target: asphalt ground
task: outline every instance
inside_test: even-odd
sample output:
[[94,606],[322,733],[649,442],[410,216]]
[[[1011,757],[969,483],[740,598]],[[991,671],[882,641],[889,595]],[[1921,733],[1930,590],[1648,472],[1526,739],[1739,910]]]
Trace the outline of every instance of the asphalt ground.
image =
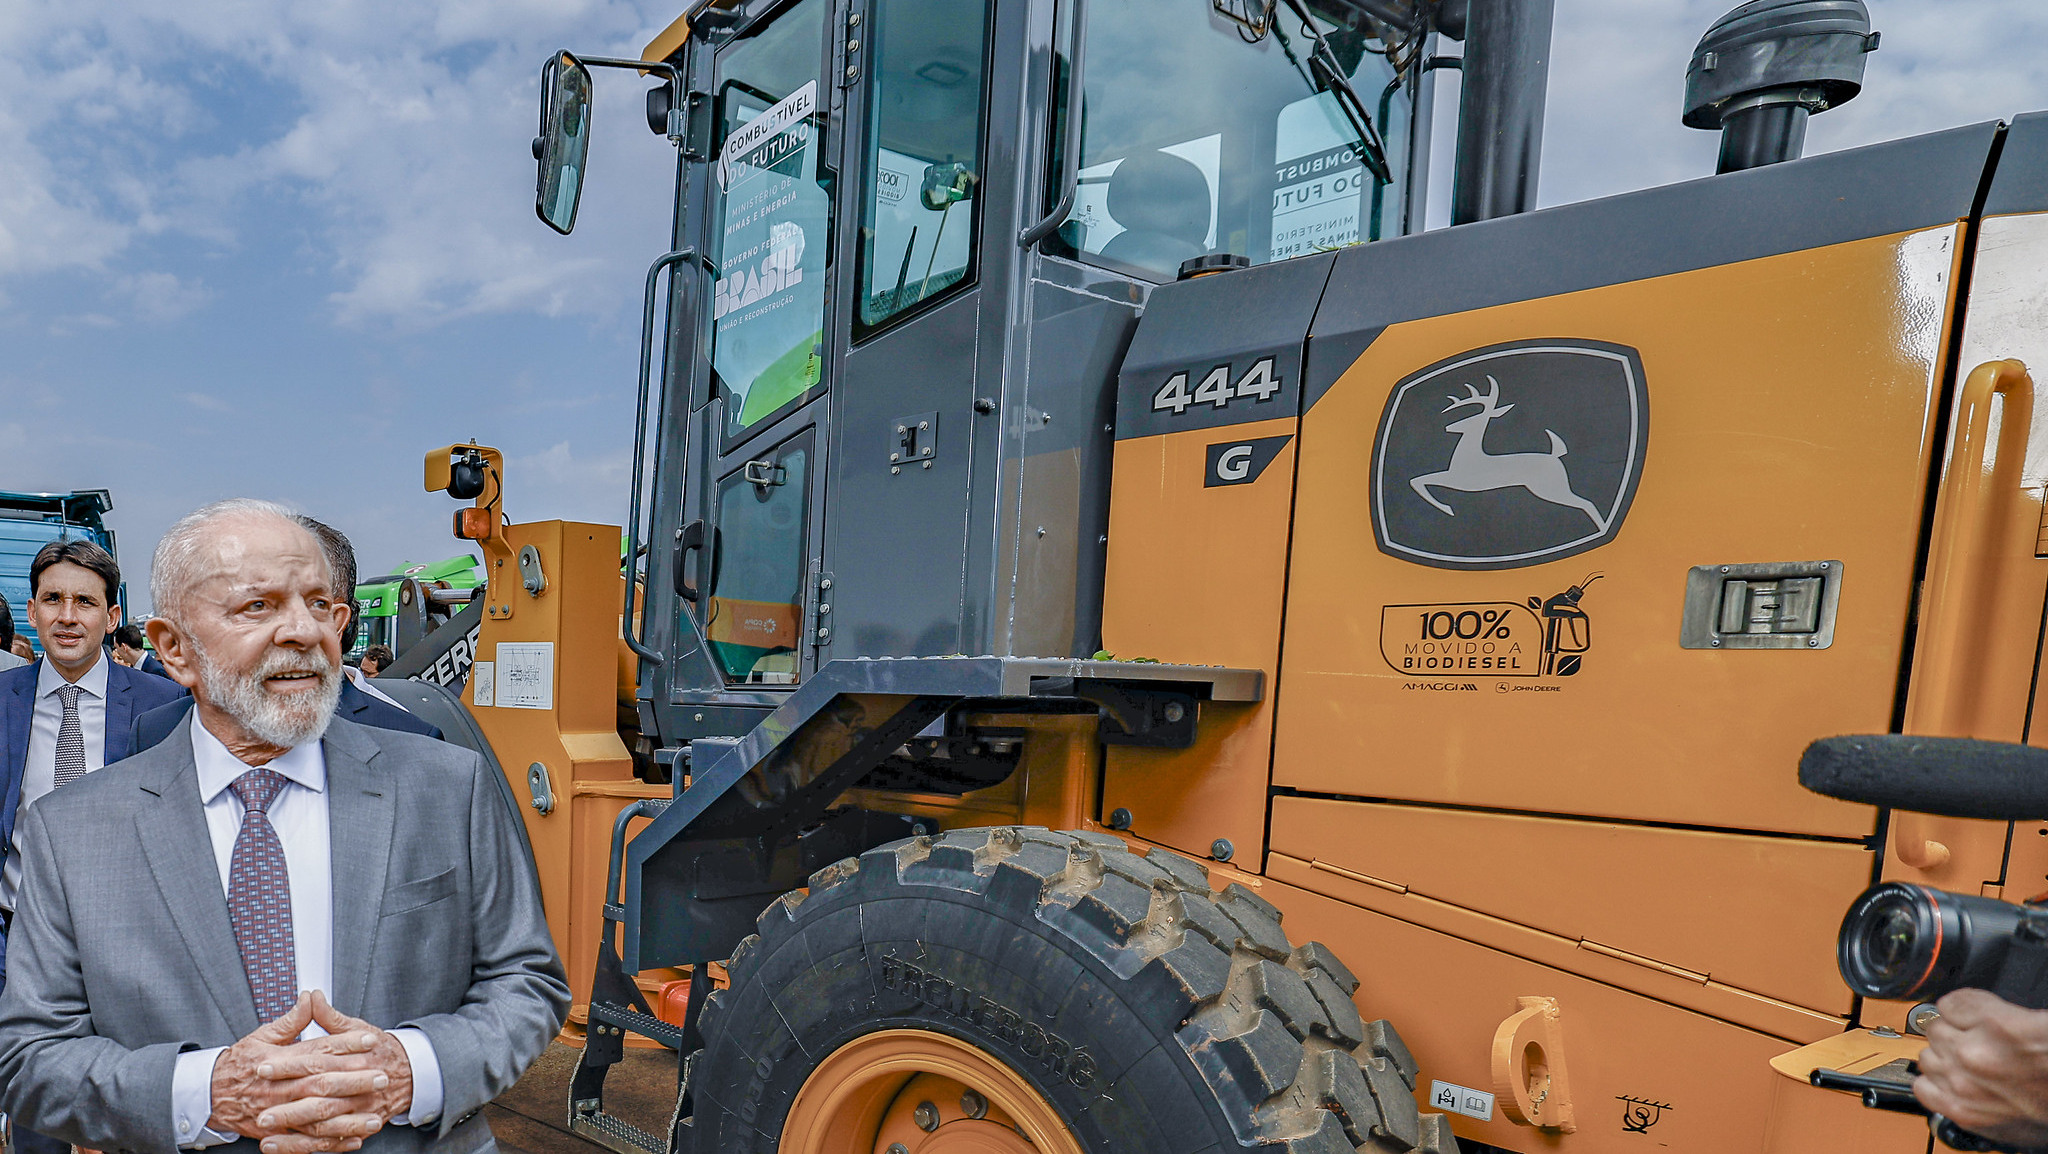
[[[555,1042],[516,1085],[485,1107],[485,1114],[502,1154],[590,1154],[607,1149],[570,1133],[567,1128],[569,1084],[582,1050]],[[606,1110],[652,1134],[666,1134],[675,1107],[677,1056],[669,1050],[628,1048],[623,1061],[612,1067],[604,1086]]]

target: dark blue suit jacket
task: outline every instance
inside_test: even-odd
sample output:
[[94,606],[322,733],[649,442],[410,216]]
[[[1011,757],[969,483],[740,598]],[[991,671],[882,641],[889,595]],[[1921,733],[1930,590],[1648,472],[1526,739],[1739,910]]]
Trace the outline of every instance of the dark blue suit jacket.
[[[13,832],[21,800],[23,778],[33,716],[35,689],[43,663],[41,659],[28,665],[0,673],[0,858],[11,852]],[[105,705],[104,763],[109,765],[132,754],[132,722],[142,714],[181,698],[189,702],[187,691],[172,680],[126,668],[102,653],[108,668],[107,697]],[[4,982],[5,944],[0,940],[0,982]]]
[[146,652],[138,667],[141,671],[168,679],[169,675],[166,669],[154,654]]
[[[40,659],[30,665],[0,673],[0,791],[0,854],[10,846],[20,800],[34,706],[34,693],[43,663]],[[186,689],[169,679],[132,670],[102,655],[108,666],[107,698],[105,711],[104,764],[111,764],[136,752],[131,743],[133,719],[150,710],[179,699],[189,700]]]
[[[366,693],[344,678],[335,716],[355,723],[442,739],[444,735],[437,727]],[[191,708],[192,701],[188,696],[137,715],[133,723],[132,741],[126,747],[130,755],[152,747],[170,735]]]

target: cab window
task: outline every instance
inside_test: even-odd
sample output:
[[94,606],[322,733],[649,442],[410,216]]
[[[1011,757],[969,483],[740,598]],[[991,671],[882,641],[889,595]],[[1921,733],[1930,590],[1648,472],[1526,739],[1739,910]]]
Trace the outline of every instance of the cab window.
[[717,271],[713,294],[713,370],[725,401],[725,435],[728,445],[799,402],[824,381],[822,334],[830,243],[831,193],[821,179],[819,154],[829,89],[820,83],[829,0],[802,0],[762,27],[718,51],[716,90],[722,139],[713,168],[720,196],[716,229]]
[[[1260,263],[1332,249],[1399,231],[1418,40],[1343,4],[1309,0],[1310,25],[1282,3],[1261,35],[1215,12],[1161,19],[1156,6],[1135,0],[1089,0],[1087,15],[1081,158],[1075,208],[1058,233],[1069,255],[1158,279],[1170,279],[1186,259],[1210,253],[1234,253]],[[1319,89],[1310,64],[1319,37],[1383,136],[1392,183],[1378,182],[1363,161],[1362,145],[1335,94]]]
[[806,433],[728,475],[718,486],[717,546],[704,626],[711,651],[729,682],[749,684],[792,684],[798,679],[806,548],[805,528],[811,434]]
[[986,5],[958,0],[888,0],[875,6],[868,62],[872,87],[866,153],[856,338],[971,281],[981,162],[984,97]]

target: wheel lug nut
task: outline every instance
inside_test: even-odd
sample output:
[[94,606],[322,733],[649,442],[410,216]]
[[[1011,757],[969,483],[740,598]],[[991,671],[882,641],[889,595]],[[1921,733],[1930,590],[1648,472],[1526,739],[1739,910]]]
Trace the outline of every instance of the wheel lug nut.
[[986,1116],[988,1108],[988,1103],[984,1096],[972,1090],[967,1090],[961,1097],[960,1105],[963,1113],[970,1119],[980,1119]]
[[913,1117],[916,1125],[922,1130],[929,1132],[936,1130],[940,1123],[939,1113],[935,1105],[928,1101],[920,1103],[915,1109]]

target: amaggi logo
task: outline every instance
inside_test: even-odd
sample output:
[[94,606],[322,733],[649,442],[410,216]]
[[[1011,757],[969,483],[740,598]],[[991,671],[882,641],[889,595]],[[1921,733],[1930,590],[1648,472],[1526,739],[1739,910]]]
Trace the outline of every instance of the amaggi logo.
[[1604,545],[1619,532],[1640,478],[1648,432],[1647,394],[1639,354],[1627,346],[1567,338],[1508,343],[1466,352],[1424,368],[1398,382],[1389,396],[1373,451],[1371,510],[1377,542],[1382,551],[1425,566],[1462,569],[1514,568],[1552,561]]

